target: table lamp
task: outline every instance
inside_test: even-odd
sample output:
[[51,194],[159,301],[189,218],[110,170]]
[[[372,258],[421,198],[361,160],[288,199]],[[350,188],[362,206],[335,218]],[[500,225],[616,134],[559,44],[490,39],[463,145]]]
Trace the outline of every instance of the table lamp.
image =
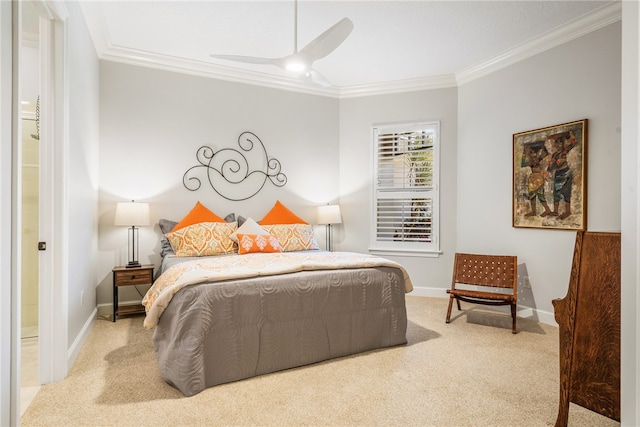
[[138,244],[139,226],[148,226],[150,222],[149,215],[149,203],[137,203],[133,201],[129,202],[117,202],[114,226],[125,226],[130,227],[128,230],[128,263],[125,267],[129,268],[140,267],[141,265],[138,259],[139,246]]
[[326,246],[328,251],[332,251],[332,225],[342,223],[341,214],[339,205],[324,205],[318,207],[318,224],[322,225],[326,225]]

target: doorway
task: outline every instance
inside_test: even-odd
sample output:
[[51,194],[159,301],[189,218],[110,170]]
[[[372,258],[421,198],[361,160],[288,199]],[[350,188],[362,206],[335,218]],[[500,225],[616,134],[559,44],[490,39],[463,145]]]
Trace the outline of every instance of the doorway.
[[37,126],[38,122],[32,118],[22,117],[22,163],[21,167],[22,179],[22,244],[21,257],[22,261],[21,282],[21,340],[38,338],[38,254],[37,247],[38,237],[39,181],[39,143]]
[[39,160],[39,238],[55,250],[39,251],[38,332],[37,368],[38,384],[44,384],[63,379],[68,371],[66,291],[67,276],[66,229],[64,220],[68,217],[63,198],[67,181],[65,174],[68,133],[66,126],[68,113],[68,83],[67,50],[69,30],[67,20],[69,16],[64,2],[53,2],[45,0],[35,0],[27,2],[0,2],[0,40],[2,44],[0,59],[0,107],[2,111],[0,129],[3,142],[11,140],[10,144],[0,144],[1,158],[0,174],[3,185],[0,189],[2,213],[0,220],[3,235],[0,257],[2,264],[2,319],[10,319],[8,327],[3,320],[0,334],[2,338],[2,355],[0,364],[2,404],[0,412],[0,425],[18,425],[20,421],[21,335],[21,318],[22,232],[21,223],[22,142],[21,89],[21,73],[25,68],[21,60],[21,42],[24,11],[34,6],[38,20],[38,87],[41,108]]
[[22,12],[22,39],[20,44],[21,142],[20,151],[21,155],[20,168],[21,181],[20,198],[21,209],[20,294],[20,415],[22,415],[36,394],[40,386],[38,365],[39,361],[39,256],[37,247],[39,239],[40,159],[40,89],[39,15],[30,2],[24,2]]
[[22,117],[22,163],[21,167],[22,181],[22,238],[21,261],[21,363],[20,392],[20,414],[24,412],[37,392],[40,386],[38,367],[38,311],[39,287],[37,241],[38,243],[39,157],[39,142],[37,138],[37,123],[35,119]]

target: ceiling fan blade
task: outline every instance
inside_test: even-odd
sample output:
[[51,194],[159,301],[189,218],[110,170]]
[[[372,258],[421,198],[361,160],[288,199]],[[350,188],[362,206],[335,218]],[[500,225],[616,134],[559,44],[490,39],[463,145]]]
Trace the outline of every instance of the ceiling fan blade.
[[210,56],[217,59],[254,64],[282,66],[282,58],[266,58],[254,57],[235,55],[226,55],[210,54]]
[[336,49],[349,35],[353,29],[354,26],[352,21],[348,18],[344,18],[325,31],[305,46],[300,52],[300,54],[307,58],[312,62],[317,59],[323,58]]
[[306,80],[325,87],[331,87],[332,85],[325,77],[312,68],[313,62],[318,59],[323,58],[335,50],[347,38],[354,28],[353,22],[348,18],[344,18],[325,31],[305,46],[301,51],[297,51],[297,0],[295,4],[294,39],[294,51],[292,54],[282,58],[267,58],[232,55],[210,54],[212,58],[252,64],[269,65],[274,65],[294,74],[299,79]]

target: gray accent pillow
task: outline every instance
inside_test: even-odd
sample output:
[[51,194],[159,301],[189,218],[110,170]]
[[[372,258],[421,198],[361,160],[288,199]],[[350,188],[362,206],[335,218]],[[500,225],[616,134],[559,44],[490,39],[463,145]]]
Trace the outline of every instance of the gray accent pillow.
[[161,257],[165,257],[165,256],[170,254],[174,254],[174,251],[165,235],[170,232],[176,226],[178,222],[164,219],[160,219],[158,223],[162,233],[162,236],[160,240],[161,248],[161,254],[160,252]]

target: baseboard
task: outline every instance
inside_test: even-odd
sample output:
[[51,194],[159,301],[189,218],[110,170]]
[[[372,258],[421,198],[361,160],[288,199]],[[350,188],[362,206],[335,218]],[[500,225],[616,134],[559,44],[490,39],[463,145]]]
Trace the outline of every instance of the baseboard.
[[75,361],[82,346],[86,340],[97,318],[97,306],[91,313],[80,332],[69,348],[67,352],[67,372],[70,370],[73,363]]
[[436,288],[418,287],[414,286],[413,291],[408,295],[415,296],[427,297],[440,298],[448,298],[448,296],[445,289],[440,288]]
[[[518,305],[517,310],[517,317],[529,319],[552,326],[558,326],[553,313],[525,306]],[[438,288],[418,287],[414,287],[413,291],[408,295],[421,297],[444,298],[449,298],[446,292],[446,289]],[[504,306],[491,307],[497,310],[509,312],[509,307]]]

